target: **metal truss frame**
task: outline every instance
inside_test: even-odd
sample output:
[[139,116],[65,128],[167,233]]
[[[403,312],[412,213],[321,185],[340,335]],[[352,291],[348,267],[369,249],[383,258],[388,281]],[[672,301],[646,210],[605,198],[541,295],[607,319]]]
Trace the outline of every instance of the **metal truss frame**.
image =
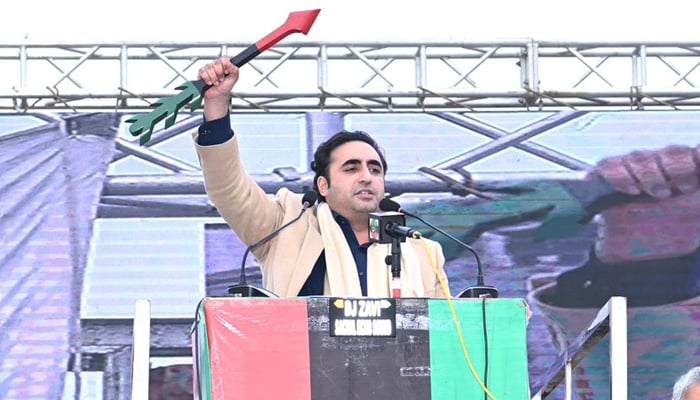
[[[285,42],[265,52],[248,64],[232,98],[232,108],[249,111],[361,110],[457,111],[498,109],[521,110],[566,109],[683,109],[700,107],[700,42],[557,42],[522,39],[505,41],[460,42]],[[195,79],[200,66],[222,55],[235,54],[247,47],[246,43],[28,43],[0,44],[0,72],[4,78],[0,88],[0,112],[117,110],[126,112],[148,110],[153,101],[177,93],[176,87],[183,81]]]

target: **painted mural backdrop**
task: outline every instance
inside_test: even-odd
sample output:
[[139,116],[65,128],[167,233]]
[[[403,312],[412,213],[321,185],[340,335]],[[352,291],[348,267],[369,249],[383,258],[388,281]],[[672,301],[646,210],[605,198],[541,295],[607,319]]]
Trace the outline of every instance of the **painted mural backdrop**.
[[[486,284],[498,287],[501,297],[525,297],[534,313],[528,327],[530,379],[533,386],[612,295],[627,296],[630,399],[667,399],[676,378],[700,360],[700,318],[698,302],[700,291],[700,193],[697,189],[700,113],[690,111],[562,112],[436,113],[353,113],[332,115],[336,127],[370,132],[386,151],[390,175],[405,173],[444,186],[445,190],[427,193],[405,193],[394,198],[400,205],[468,243],[480,255]],[[86,322],[98,324],[109,337],[109,322],[131,317],[135,299],[151,299],[154,319],[191,319],[200,297],[224,295],[226,286],[237,281],[244,247],[216,215],[207,210],[202,194],[187,193],[186,182],[199,174],[189,133],[155,143],[147,157],[133,149],[122,116],[108,113],[76,116],[48,115],[0,116],[0,222],[2,238],[0,307],[0,399],[68,398],[75,389],[75,376],[82,376],[81,398],[123,398],[124,377],[107,381],[106,366],[118,371],[123,349],[106,340],[85,348]],[[309,115],[301,114],[236,114],[232,118],[248,171],[263,176],[277,167],[290,167],[301,173],[307,172],[309,150],[323,140],[323,131],[309,130]],[[696,185],[671,192],[664,200],[617,195],[600,180],[591,179],[591,171],[614,167],[623,157],[641,158],[668,168],[682,168]],[[604,341],[576,368],[574,397],[581,399],[609,398],[608,346]],[[455,294],[477,282],[474,254],[412,219],[407,220],[444,245],[451,291]],[[164,356],[154,361],[152,398],[188,398],[191,372],[185,361]],[[181,177],[180,197],[155,199],[125,189],[134,178]],[[697,157],[668,162],[659,149],[674,150]],[[106,363],[80,357],[83,366],[76,367],[76,355],[87,352],[103,355]],[[253,256],[247,262],[251,283],[261,282]],[[196,127],[198,116],[182,116],[183,123]],[[550,398],[564,398],[560,387]],[[109,196],[119,186],[122,195]]]

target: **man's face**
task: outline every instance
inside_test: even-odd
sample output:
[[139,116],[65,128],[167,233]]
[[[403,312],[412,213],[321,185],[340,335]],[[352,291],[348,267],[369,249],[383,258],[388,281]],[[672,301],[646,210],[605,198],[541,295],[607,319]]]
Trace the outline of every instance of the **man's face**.
[[689,387],[683,399],[684,400],[700,400],[700,383],[695,383]]
[[342,144],[331,152],[329,171],[330,183],[323,177],[319,177],[317,182],[320,193],[324,196],[331,209],[350,219],[370,213],[378,210],[379,201],[384,197],[384,172],[379,155],[371,145],[361,141],[353,141]]

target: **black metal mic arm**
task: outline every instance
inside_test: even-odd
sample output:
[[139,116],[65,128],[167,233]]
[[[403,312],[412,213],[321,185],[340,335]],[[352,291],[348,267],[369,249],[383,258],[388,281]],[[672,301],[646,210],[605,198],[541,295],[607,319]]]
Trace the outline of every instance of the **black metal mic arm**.
[[473,254],[477,265],[477,281],[476,285],[465,289],[455,296],[458,298],[482,298],[486,297],[495,298],[499,297],[499,292],[497,288],[485,284],[482,264],[479,256],[475,249],[452,235],[420,217],[401,208],[399,204],[391,199],[385,198],[380,203],[380,209],[387,212],[392,211],[399,212],[417,219],[426,225],[450,239],[463,247]]

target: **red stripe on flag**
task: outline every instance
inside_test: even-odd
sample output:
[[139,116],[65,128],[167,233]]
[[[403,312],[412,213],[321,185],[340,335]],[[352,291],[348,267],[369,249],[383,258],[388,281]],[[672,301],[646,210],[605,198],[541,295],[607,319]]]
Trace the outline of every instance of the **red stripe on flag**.
[[244,399],[265,399],[310,400],[311,396],[307,301],[303,299],[254,299],[213,298],[204,300],[204,306],[211,363],[212,400]]

